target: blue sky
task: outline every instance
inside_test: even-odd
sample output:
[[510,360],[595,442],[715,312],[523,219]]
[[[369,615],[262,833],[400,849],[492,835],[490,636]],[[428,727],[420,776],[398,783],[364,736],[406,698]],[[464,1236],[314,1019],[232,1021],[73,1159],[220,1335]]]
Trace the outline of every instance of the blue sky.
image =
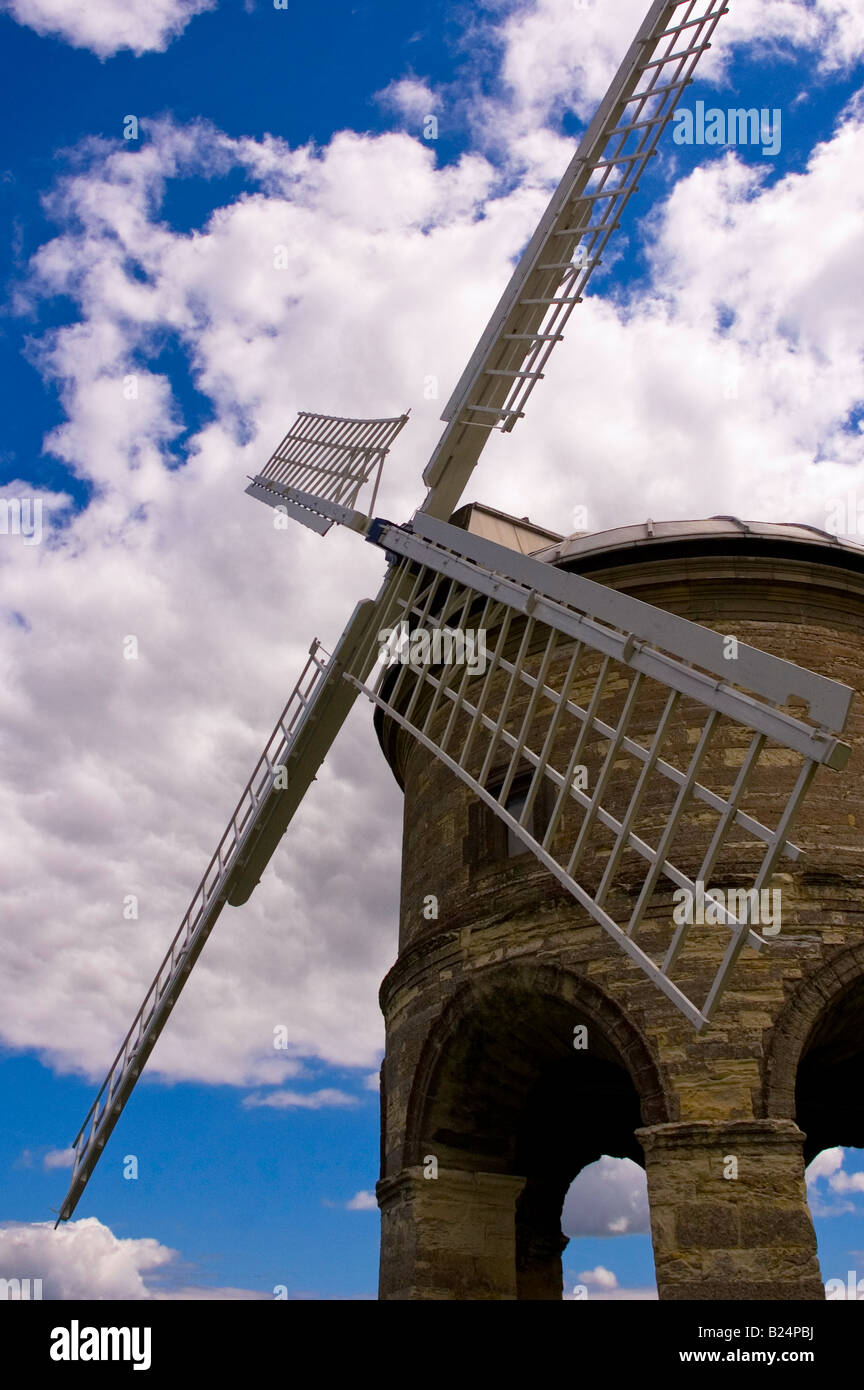
[[[1,1028],[3,1222],[45,1222],[65,1191],[67,1169],[45,1165],[74,1136],[315,634],[333,643],[357,597],[376,589],[381,565],[342,537],[277,536],[241,490],[299,408],[371,415],[413,410],[388,466],[381,512],[406,517],[421,499],[420,473],[440,430],[439,412],[641,15],[641,0],[573,7],[562,0],[493,3],[213,4],[102,1],[77,15],[56,0],[8,0],[2,30],[2,377],[8,398],[0,460],[2,495],[45,499],[45,544],[0,537],[4,753],[4,1007]],[[740,0],[686,102],[781,109],[781,152],[666,143],[520,431],[490,446],[469,495],[566,532],[573,509],[587,504],[591,530],[640,519],[730,513],[823,525],[831,502],[860,483],[862,325],[847,287],[861,263],[864,23],[851,0],[760,6]],[[123,1241],[121,1294],[201,1288],[333,1298],[375,1296],[377,1267],[377,1069],[384,1043],[376,987],[396,954],[400,797],[374,746],[365,711],[357,711],[248,909],[226,911],[79,1208],[95,1269]],[[820,1254],[826,1279],[864,1262],[863,1195],[836,1177],[864,1171],[850,1150],[818,1177]],[[651,1289],[650,1243],[646,1234],[574,1238],[565,1256],[566,1285],[599,1268],[595,1293]],[[639,1177],[624,1174],[619,1199],[639,1209]],[[290,274],[274,274],[273,247],[290,247]],[[274,1054],[273,1027],[286,1024],[292,1047]],[[137,922],[122,921],[125,894],[141,898]],[[120,656],[128,633],[140,638],[140,662]],[[425,112],[438,114],[439,138],[423,140]],[[574,1234],[591,1204],[571,1199]],[[138,1157],[138,1180],[121,1176],[126,1154]],[[127,115],[139,119],[138,139],[122,138]],[[121,387],[133,375],[140,392],[131,406]]]

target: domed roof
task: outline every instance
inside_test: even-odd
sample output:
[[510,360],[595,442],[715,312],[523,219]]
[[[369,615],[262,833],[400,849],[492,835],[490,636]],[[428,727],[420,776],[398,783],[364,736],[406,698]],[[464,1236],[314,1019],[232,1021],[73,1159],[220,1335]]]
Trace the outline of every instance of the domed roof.
[[650,547],[656,552],[661,549],[679,553],[684,549],[707,554],[731,548],[766,550],[780,548],[786,553],[799,547],[833,552],[833,556],[822,555],[818,558],[824,562],[846,564],[855,569],[864,563],[864,543],[848,537],[839,537],[816,527],[798,523],[748,522],[733,516],[717,516],[700,520],[657,522],[653,520],[594,533],[576,532],[556,543],[531,552],[532,557],[549,563],[578,562],[618,552],[638,552]]

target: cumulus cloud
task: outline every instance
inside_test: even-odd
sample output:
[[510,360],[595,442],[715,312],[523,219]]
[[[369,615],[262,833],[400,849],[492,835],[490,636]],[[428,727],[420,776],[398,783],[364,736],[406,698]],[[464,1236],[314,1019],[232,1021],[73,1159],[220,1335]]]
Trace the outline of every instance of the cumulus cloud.
[[90,0],[80,5],[70,5],[61,0],[3,0],[2,7],[20,24],[30,27],[37,33],[62,39],[74,47],[88,49],[104,60],[122,50],[130,50],[137,56],[150,51],[164,51],[172,40],[182,33],[193,17],[216,6],[217,0]]
[[[605,1155],[596,1162],[587,1166],[572,1183],[565,1200],[562,1216],[562,1231],[570,1238],[586,1236],[607,1236],[644,1233],[650,1230],[647,1185],[644,1170],[629,1159],[618,1159]],[[581,1276],[582,1282],[589,1282]]]
[[[646,14],[645,0],[616,0],[615,6],[592,0],[536,0],[505,1],[502,17],[492,28],[474,34],[474,43],[485,49],[495,45],[501,57],[496,82],[485,84],[461,104],[479,142],[520,162],[528,175],[539,172],[548,180],[560,175],[573,148],[554,133],[565,113],[573,112],[587,125],[606,91]],[[799,59],[805,53],[813,60],[809,76],[815,84],[852,68],[864,52],[864,12],[855,0],[743,0],[737,0],[716,31],[712,48],[699,59],[698,80],[729,89],[732,58],[743,50],[770,63]],[[754,98],[760,106],[773,107],[776,103],[769,86]]]
[[21,1224],[11,1223],[0,1227],[0,1278],[41,1278],[44,1299],[136,1300],[151,1297],[145,1278],[166,1267],[176,1258],[176,1252],[152,1239],[120,1239],[94,1217],[60,1226],[55,1232],[50,1223]]
[[[503,276],[518,211],[492,203],[478,238],[473,221],[488,192],[493,171],[474,157],[439,175],[431,153],[401,134],[374,140],[342,134],[323,153],[227,140],[206,126],[182,131],[164,123],[138,157],[93,145],[52,206],[64,227],[34,261],[31,293],[74,293],[79,321],[44,338],[38,356],[47,378],[62,381],[67,420],[51,435],[51,450],[96,485],[93,502],[43,546],[0,547],[5,601],[29,626],[4,626],[0,701],[9,731],[1,795],[7,856],[4,966],[19,1003],[3,1015],[7,1043],[34,1048],[59,1065],[99,1074],[117,1047],[317,632],[332,647],[357,598],[379,588],[383,560],[352,537],[275,532],[272,512],[242,496],[245,474],[258,469],[299,407],[350,413],[397,413],[417,397],[427,372],[448,373],[452,324],[435,312],[438,282],[455,260],[466,283],[492,258]],[[300,1055],[370,1069],[382,1052],[376,988],[394,956],[398,900],[398,789],[375,751],[367,713],[358,708],[296,819],[291,835],[247,908],[226,910],[153,1058],[153,1068],[171,1076],[277,1085],[296,1073]],[[152,218],[166,180],[230,156],[269,188],[219,210],[202,233],[179,236]],[[184,448],[183,467],[167,467],[180,409],[168,377],[146,364],[167,333],[188,353],[197,388],[212,400],[217,417]],[[408,468],[395,457],[386,505],[406,516],[420,498],[418,459],[438,431],[434,402],[415,416]],[[15,862],[39,862],[39,879],[14,874]],[[274,1049],[274,1027],[290,1027],[290,1047]],[[291,247],[289,270],[275,268],[277,246]],[[130,635],[137,641],[136,660],[123,659]],[[384,210],[371,188],[389,189]],[[130,894],[138,917],[123,917]]]
[[[745,42],[752,45],[756,57],[788,57],[804,49],[813,52],[819,73],[827,74],[845,70],[859,60],[864,49],[864,14],[855,0],[774,0],[768,7],[757,0],[740,0],[722,23],[729,22],[723,38],[732,44]],[[719,52],[719,43],[709,62],[709,72],[722,65],[725,70],[728,60]]]
[[[861,217],[864,183],[859,160],[852,154],[862,135],[862,119],[853,103],[832,140],[815,147],[805,174],[793,174],[771,183],[730,155],[705,164],[679,183],[650,221],[652,279],[626,306],[595,296],[586,302],[579,327],[547,369],[546,400],[556,390],[569,401],[571,420],[554,408],[538,414],[533,447],[548,467],[552,491],[542,494],[564,517],[578,502],[587,505],[590,530],[623,521],[620,504],[636,469],[641,476],[628,521],[642,515],[679,517],[734,513],[754,519],[799,520],[825,528],[861,466],[861,432],[853,422],[860,402],[861,327],[850,308],[849,289],[862,248]],[[591,425],[574,461],[572,418],[590,403]],[[819,206],[836,210],[836,234],[816,234]],[[502,508],[514,512],[520,503],[510,475],[498,494]],[[812,259],[799,254],[808,236],[814,248]],[[553,507],[543,518],[554,525]]]
[[813,1159],[806,1169],[806,1180],[808,1185],[814,1184],[822,1178],[837,1174],[843,1165],[844,1151],[841,1147],[836,1147],[824,1150]]
[[[602,99],[647,11],[643,0],[619,0],[613,7],[596,0],[574,6],[572,0],[532,0],[512,6],[500,27],[499,40],[502,50],[501,80],[510,106],[527,126],[529,114],[535,124],[568,108],[587,120]],[[767,7],[762,0],[739,0],[717,29],[712,50],[699,61],[699,80],[725,81],[732,51],[745,43],[763,57],[793,57],[810,50],[824,72],[847,68],[864,53],[864,17],[856,0],[773,0]]]
[[617,1276],[611,1271],[599,1265],[592,1270],[584,1271],[577,1276],[579,1280],[589,1286],[595,1286],[605,1289],[614,1289],[618,1287]]
[[850,1174],[843,1172],[838,1173],[829,1179],[829,1185],[832,1191],[839,1192],[864,1192],[864,1171]]
[[356,1193],[345,1205],[347,1210],[358,1211],[378,1211],[378,1203],[374,1193],[370,1191],[362,1190]]
[[179,1284],[178,1253],[153,1238],[119,1238],[96,1218],[85,1218],[54,1229],[50,1223],[7,1223],[0,1226],[0,1278],[10,1280],[40,1279],[43,1300],[130,1301],[159,1300],[254,1300],[268,1298],[273,1295],[237,1288]]
[[[848,1200],[848,1194],[864,1193],[864,1171],[846,1172],[847,1153],[841,1146],[823,1151],[812,1160],[805,1173],[808,1189],[808,1200],[814,1216],[823,1217],[838,1216],[860,1211],[855,1202]],[[846,1199],[838,1194],[847,1194]],[[827,1185],[822,1186],[823,1179]]]
[[413,77],[395,79],[375,95],[381,106],[392,111],[414,123],[423,121],[427,115],[434,114],[439,104],[439,99],[427,81]]

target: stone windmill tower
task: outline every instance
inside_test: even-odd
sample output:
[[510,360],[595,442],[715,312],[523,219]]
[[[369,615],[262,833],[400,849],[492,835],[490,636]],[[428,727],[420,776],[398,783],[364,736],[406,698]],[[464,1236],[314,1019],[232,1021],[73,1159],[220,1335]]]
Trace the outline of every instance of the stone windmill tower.
[[[848,732],[855,750],[841,782],[821,770],[796,824],[796,851],[773,876],[762,951],[743,954],[709,1029],[697,1033],[552,874],[432,756],[385,716],[378,720],[379,739],[406,797],[399,955],[381,988],[388,1042],[382,1074],[382,1298],[561,1299],[562,1203],[572,1179],[602,1154],[631,1158],[646,1168],[660,1299],[820,1299],[824,1297],[804,1181],[804,1164],[829,1145],[864,1146],[864,1113],[853,1102],[864,1080],[864,887],[861,828],[864,819],[864,730],[859,699]],[[534,535],[538,558],[822,672],[864,692],[864,548],[806,527],[747,523],[731,518],[634,526],[553,542]],[[688,968],[677,977],[690,995],[705,991],[727,944],[721,927],[693,924]],[[750,810],[769,817],[786,795],[795,760],[789,749],[772,749]],[[703,802],[678,830],[679,860],[695,878],[714,819]],[[697,748],[702,724],[682,710],[672,719],[665,753],[681,770]],[[531,543],[527,528],[474,507],[457,518],[474,531],[494,530],[515,546]],[[672,881],[647,912],[639,939],[668,943],[674,893]],[[618,923],[631,918],[645,873],[622,873],[606,907]],[[754,880],[743,836],[734,835],[725,873],[712,882],[729,890]],[[663,702],[659,694],[630,718],[629,734],[648,750]],[[599,884],[618,837],[609,832],[579,872],[582,885]],[[730,782],[746,768],[747,744],[733,737],[718,749]],[[617,728],[626,694],[612,683],[595,711],[599,721]],[[617,755],[621,821],[627,817],[638,772]],[[597,785],[609,739],[585,754],[590,785]],[[640,827],[651,840],[666,807],[650,812],[643,801]],[[525,770],[508,796],[514,816],[524,812]],[[529,814],[537,837],[549,816],[549,801]],[[424,899],[436,892],[438,920],[428,920]],[[512,723],[518,728],[531,694],[525,690]]]
[[[223,906],[247,902],[359,692],[373,702],[379,741],[405,793],[404,873],[398,958],[381,991],[388,1038],[382,1076],[382,1298],[560,1298],[561,1204],[572,1177],[603,1152],[646,1162],[661,1297],[820,1297],[822,1292],[803,1187],[804,1144],[853,1143],[832,1100],[857,1073],[854,896],[860,841],[856,779],[835,777],[852,751],[841,739],[859,672],[861,551],[803,527],[747,525],[732,519],[639,528],[566,540],[475,505],[453,513],[492,429],[512,431],[724,11],[723,0],[655,0],[445,410],[446,430],[423,476],[428,496],[405,526],[371,516],[383,461],[407,417],[361,421],[302,414],[247,492],[323,535],[337,522],[386,552],[389,569],[376,599],[359,602],[331,657],[317,643],[76,1140],[73,1178],[59,1220],[71,1215]],[[364,487],[372,487],[369,515],[355,508]]]

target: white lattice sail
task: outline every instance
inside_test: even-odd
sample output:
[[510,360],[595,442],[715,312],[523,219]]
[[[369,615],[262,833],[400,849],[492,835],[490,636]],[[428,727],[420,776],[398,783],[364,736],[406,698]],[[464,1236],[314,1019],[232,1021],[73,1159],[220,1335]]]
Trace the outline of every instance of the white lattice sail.
[[[374,510],[383,462],[394,440],[407,422],[407,413],[399,417],[367,420],[342,418],[300,412],[295,422],[260,473],[251,480],[246,493],[274,507],[281,507],[296,520],[323,535],[337,518],[344,521],[367,483],[373,483],[367,510]],[[321,510],[321,501],[329,504],[326,512]]]

